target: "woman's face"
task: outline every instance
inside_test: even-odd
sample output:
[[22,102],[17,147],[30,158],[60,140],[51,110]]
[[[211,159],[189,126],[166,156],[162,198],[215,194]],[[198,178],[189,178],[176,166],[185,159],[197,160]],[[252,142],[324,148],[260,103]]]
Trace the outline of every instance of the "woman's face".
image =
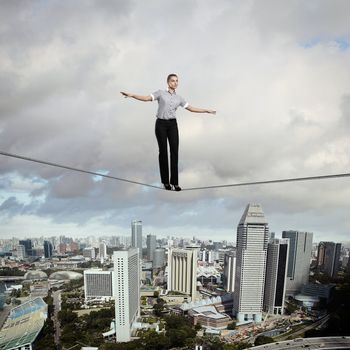
[[169,88],[173,90],[175,90],[177,88],[178,84],[178,78],[175,76],[173,76],[169,79],[168,84]]

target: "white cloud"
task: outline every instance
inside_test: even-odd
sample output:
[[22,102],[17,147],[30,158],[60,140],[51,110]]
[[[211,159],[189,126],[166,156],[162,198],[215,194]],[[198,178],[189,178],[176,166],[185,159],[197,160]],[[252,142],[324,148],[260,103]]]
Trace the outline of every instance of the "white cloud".
[[[48,3],[1,2],[0,67],[0,149],[6,151],[94,171],[104,169],[111,175],[154,184],[159,181],[156,141],[154,135],[155,103],[142,103],[120,97],[120,89],[145,95],[164,86],[166,74],[177,71],[180,78],[179,92],[193,105],[218,109],[218,116],[196,115],[179,109],[181,186],[187,187],[343,172],[349,168],[350,142],[348,138],[349,114],[350,25],[346,17],[350,6],[346,2],[298,1],[286,5],[276,1],[247,1],[119,2],[111,1],[90,1],[84,2],[55,1]],[[59,169],[1,157],[0,168],[1,184],[22,180],[16,186],[27,193],[26,201],[36,201],[30,219],[45,220],[64,225],[85,225],[93,217],[105,217],[99,223],[101,230],[111,224],[127,227],[133,216],[137,216],[161,231],[181,228],[181,232],[190,234],[195,226],[200,230],[230,230],[236,225],[245,205],[253,200],[261,202],[271,220],[270,226],[298,225],[298,220],[290,220],[293,214],[303,218],[303,226],[321,233],[333,229],[335,219],[339,220],[335,237],[344,237],[350,227],[350,223],[337,213],[348,210],[348,180],[296,184],[182,193],[164,193],[103,179],[97,182],[90,176],[72,173]],[[11,231],[21,214],[17,214],[5,226]],[[8,191],[0,195],[2,203],[13,196],[14,192]]]

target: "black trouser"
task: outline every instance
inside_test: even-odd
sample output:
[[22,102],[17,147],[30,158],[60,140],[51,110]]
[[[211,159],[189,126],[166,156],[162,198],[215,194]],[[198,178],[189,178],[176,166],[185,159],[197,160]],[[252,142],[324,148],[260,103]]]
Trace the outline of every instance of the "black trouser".
[[[165,120],[157,118],[155,128],[155,133],[157,138],[159,149],[159,165],[160,169],[161,181],[163,184],[167,184],[178,185],[178,160],[179,138],[177,123],[176,119]],[[171,172],[170,183],[169,180],[168,150],[167,145],[168,141],[170,148],[170,164]]]

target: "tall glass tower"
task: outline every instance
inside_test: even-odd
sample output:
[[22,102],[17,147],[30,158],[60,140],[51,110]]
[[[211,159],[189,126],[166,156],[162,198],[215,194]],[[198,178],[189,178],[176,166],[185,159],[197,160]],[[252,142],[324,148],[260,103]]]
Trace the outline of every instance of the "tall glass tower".
[[262,319],[262,314],[264,291],[265,273],[269,232],[268,224],[265,218],[261,205],[257,204],[249,204],[246,208],[237,228],[236,272],[235,277],[234,302],[233,312],[237,320],[237,324],[241,324],[249,322],[260,322]]

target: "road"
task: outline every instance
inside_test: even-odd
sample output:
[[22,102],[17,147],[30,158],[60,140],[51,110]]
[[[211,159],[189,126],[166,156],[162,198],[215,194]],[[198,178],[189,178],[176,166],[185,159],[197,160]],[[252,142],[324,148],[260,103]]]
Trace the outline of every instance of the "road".
[[59,289],[58,291],[54,291],[52,294],[53,299],[54,311],[53,319],[55,331],[55,341],[56,349],[61,349],[60,338],[61,334],[61,330],[60,323],[58,319],[58,313],[61,309],[61,292]]
[[296,337],[303,334],[307,331],[318,327],[322,325],[327,322],[328,322],[330,316],[328,315],[325,316],[313,323],[304,327],[305,328],[300,329],[297,331],[293,333],[289,333],[284,336],[279,337],[279,340],[284,341],[282,340],[286,340],[291,337],[295,338]]
[[253,347],[250,349],[259,350],[281,350],[286,349],[301,350],[310,349],[308,350],[323,349],[350,349],[350,337],[324,337],[322,338],[299,338],[292,340],[285,341],[267,344],[259,346]]

